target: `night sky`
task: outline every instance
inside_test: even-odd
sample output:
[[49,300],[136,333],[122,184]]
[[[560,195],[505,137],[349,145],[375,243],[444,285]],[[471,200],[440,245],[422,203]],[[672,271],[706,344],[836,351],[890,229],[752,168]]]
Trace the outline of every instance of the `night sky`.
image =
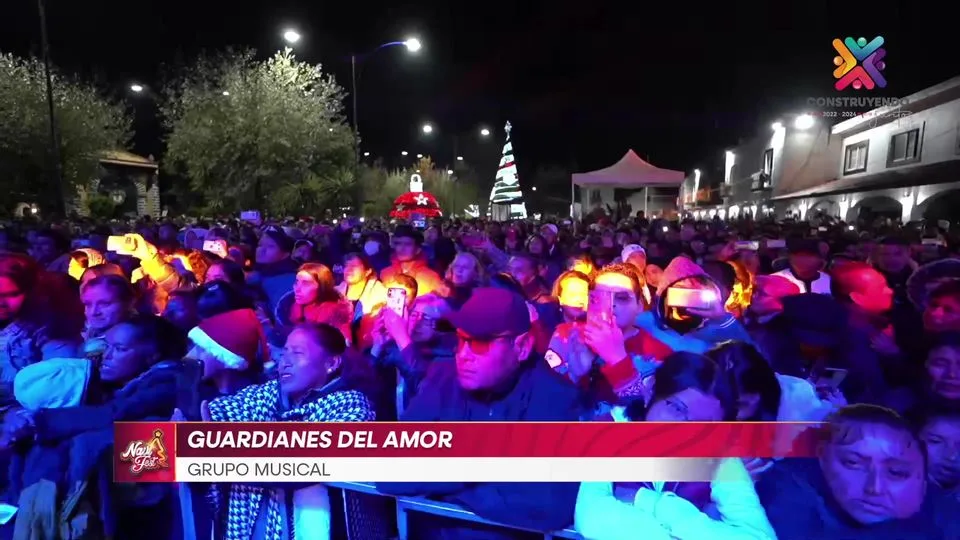
[[[587,1],[519,2],[349,2],[181,0],[97,1],[47,0],[53,62],[66,70],[77,71],[120,96],[131,82],[160,86],[163,70],[202,51],[232,46],[256,48],[263,57],[282,47],[281,30],[290,25],[305,35],[296,52],[304,60],[321,63],[349,88],[350,53],[365,53],[382,43],[416,35],[425,46],[415,58],[400,46],[364,60],[359,94],[362,147],[392,165],[400,164],[400,151],[431,153],[443,164],[451,160],[453,135],[459,136],[460,152],[470,159],[498,160],[504,121],[513,122],[516,155],[523,174],[540,165],[559,165],[571,170],[588,170],[613,164],[630,147],[659,166],[691,171],[702,159],[722,154],[724,147],[769,126],[778,112],[811,112],[805,106],[807,96],[834,96],[832,38],[885,36],[887,88],[873,91],[870,96],[902,96],[960,74],[957,16],[921,2],[894,4],[862,2],[667,3]],[[35,1],[6,0],[0,20],[0,50],[20,54],[40,53],[39,29]],[[160,153],[152,105],[143,96],[134,101],[137,114],[135,149],[143,153]],[[422,138],[418,126],[429,120],[437,130],[432,141]],[[481,125],[497,129],[495,138],[483,144],[477,135]]]

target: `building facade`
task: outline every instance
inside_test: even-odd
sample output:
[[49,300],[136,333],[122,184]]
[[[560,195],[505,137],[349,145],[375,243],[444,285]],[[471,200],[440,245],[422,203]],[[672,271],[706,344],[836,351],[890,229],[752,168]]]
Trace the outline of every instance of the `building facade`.
[[[869,220],[879,216],[899,219],[904,223],[925,218],[941,218],[949,197],[957,196],[960,202],[960,76],[907,97],[897,106],[884,107],[838,122],[830,116],[803,114],[785,118],[773,124],[768,132],[724,152],[723,205],[716,211],[732,218],[749,214],[755,217],[769,215],[806,219],[815,215],[827,215],[845,221]],[[684,205],[684,211],[696,217],[705,217],[705,213],[694,205]]]

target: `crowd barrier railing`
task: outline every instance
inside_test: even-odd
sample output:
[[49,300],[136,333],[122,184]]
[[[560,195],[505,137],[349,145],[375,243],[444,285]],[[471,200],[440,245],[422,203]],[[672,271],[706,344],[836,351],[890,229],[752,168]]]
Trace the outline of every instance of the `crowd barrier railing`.
[[565,539],[582,540],[582,536],[572,529],[545,533],[541,531],[533,531],[487,520],[461,507],[451,504],[418,497],[396,497],[378,492],[373,484],[363,483],[328,483],[329,487],[339,489],[344,492],[344,512],[350,529],[351,513],[348,502],[348,493],[356,493],[394,499],[396,504],[396,522],[398,534],[398,540],[411,540],[408,528],[408,513],[413,512],[418,512],[426,514],[488,525],[494,527],[534,533],[543,536],[544,540]]

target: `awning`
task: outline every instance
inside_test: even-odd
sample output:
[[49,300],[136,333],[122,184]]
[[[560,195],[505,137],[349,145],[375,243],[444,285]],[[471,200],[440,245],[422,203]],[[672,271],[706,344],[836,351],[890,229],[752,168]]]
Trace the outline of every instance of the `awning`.
[[685,176],[683,172],[659,168],[641,159],[633,150],[629,150],[618,162],[611,166],[603,169],[582,173],[572,174],[572,183],[582,187],[604,187],[631,188],[635,189],[647,187],[679,187],[682,183]]

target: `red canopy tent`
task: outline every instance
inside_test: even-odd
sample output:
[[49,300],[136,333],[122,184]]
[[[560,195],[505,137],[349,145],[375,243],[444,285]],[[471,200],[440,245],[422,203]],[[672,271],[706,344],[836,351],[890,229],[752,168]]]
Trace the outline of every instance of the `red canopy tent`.
[[390,217],[398,219],[410,219],[413,214],[418,214],[426,218],[442,217],[443,214],[435,197],[431,194],[427,192],[408,192],[397,198],[390,213]]

